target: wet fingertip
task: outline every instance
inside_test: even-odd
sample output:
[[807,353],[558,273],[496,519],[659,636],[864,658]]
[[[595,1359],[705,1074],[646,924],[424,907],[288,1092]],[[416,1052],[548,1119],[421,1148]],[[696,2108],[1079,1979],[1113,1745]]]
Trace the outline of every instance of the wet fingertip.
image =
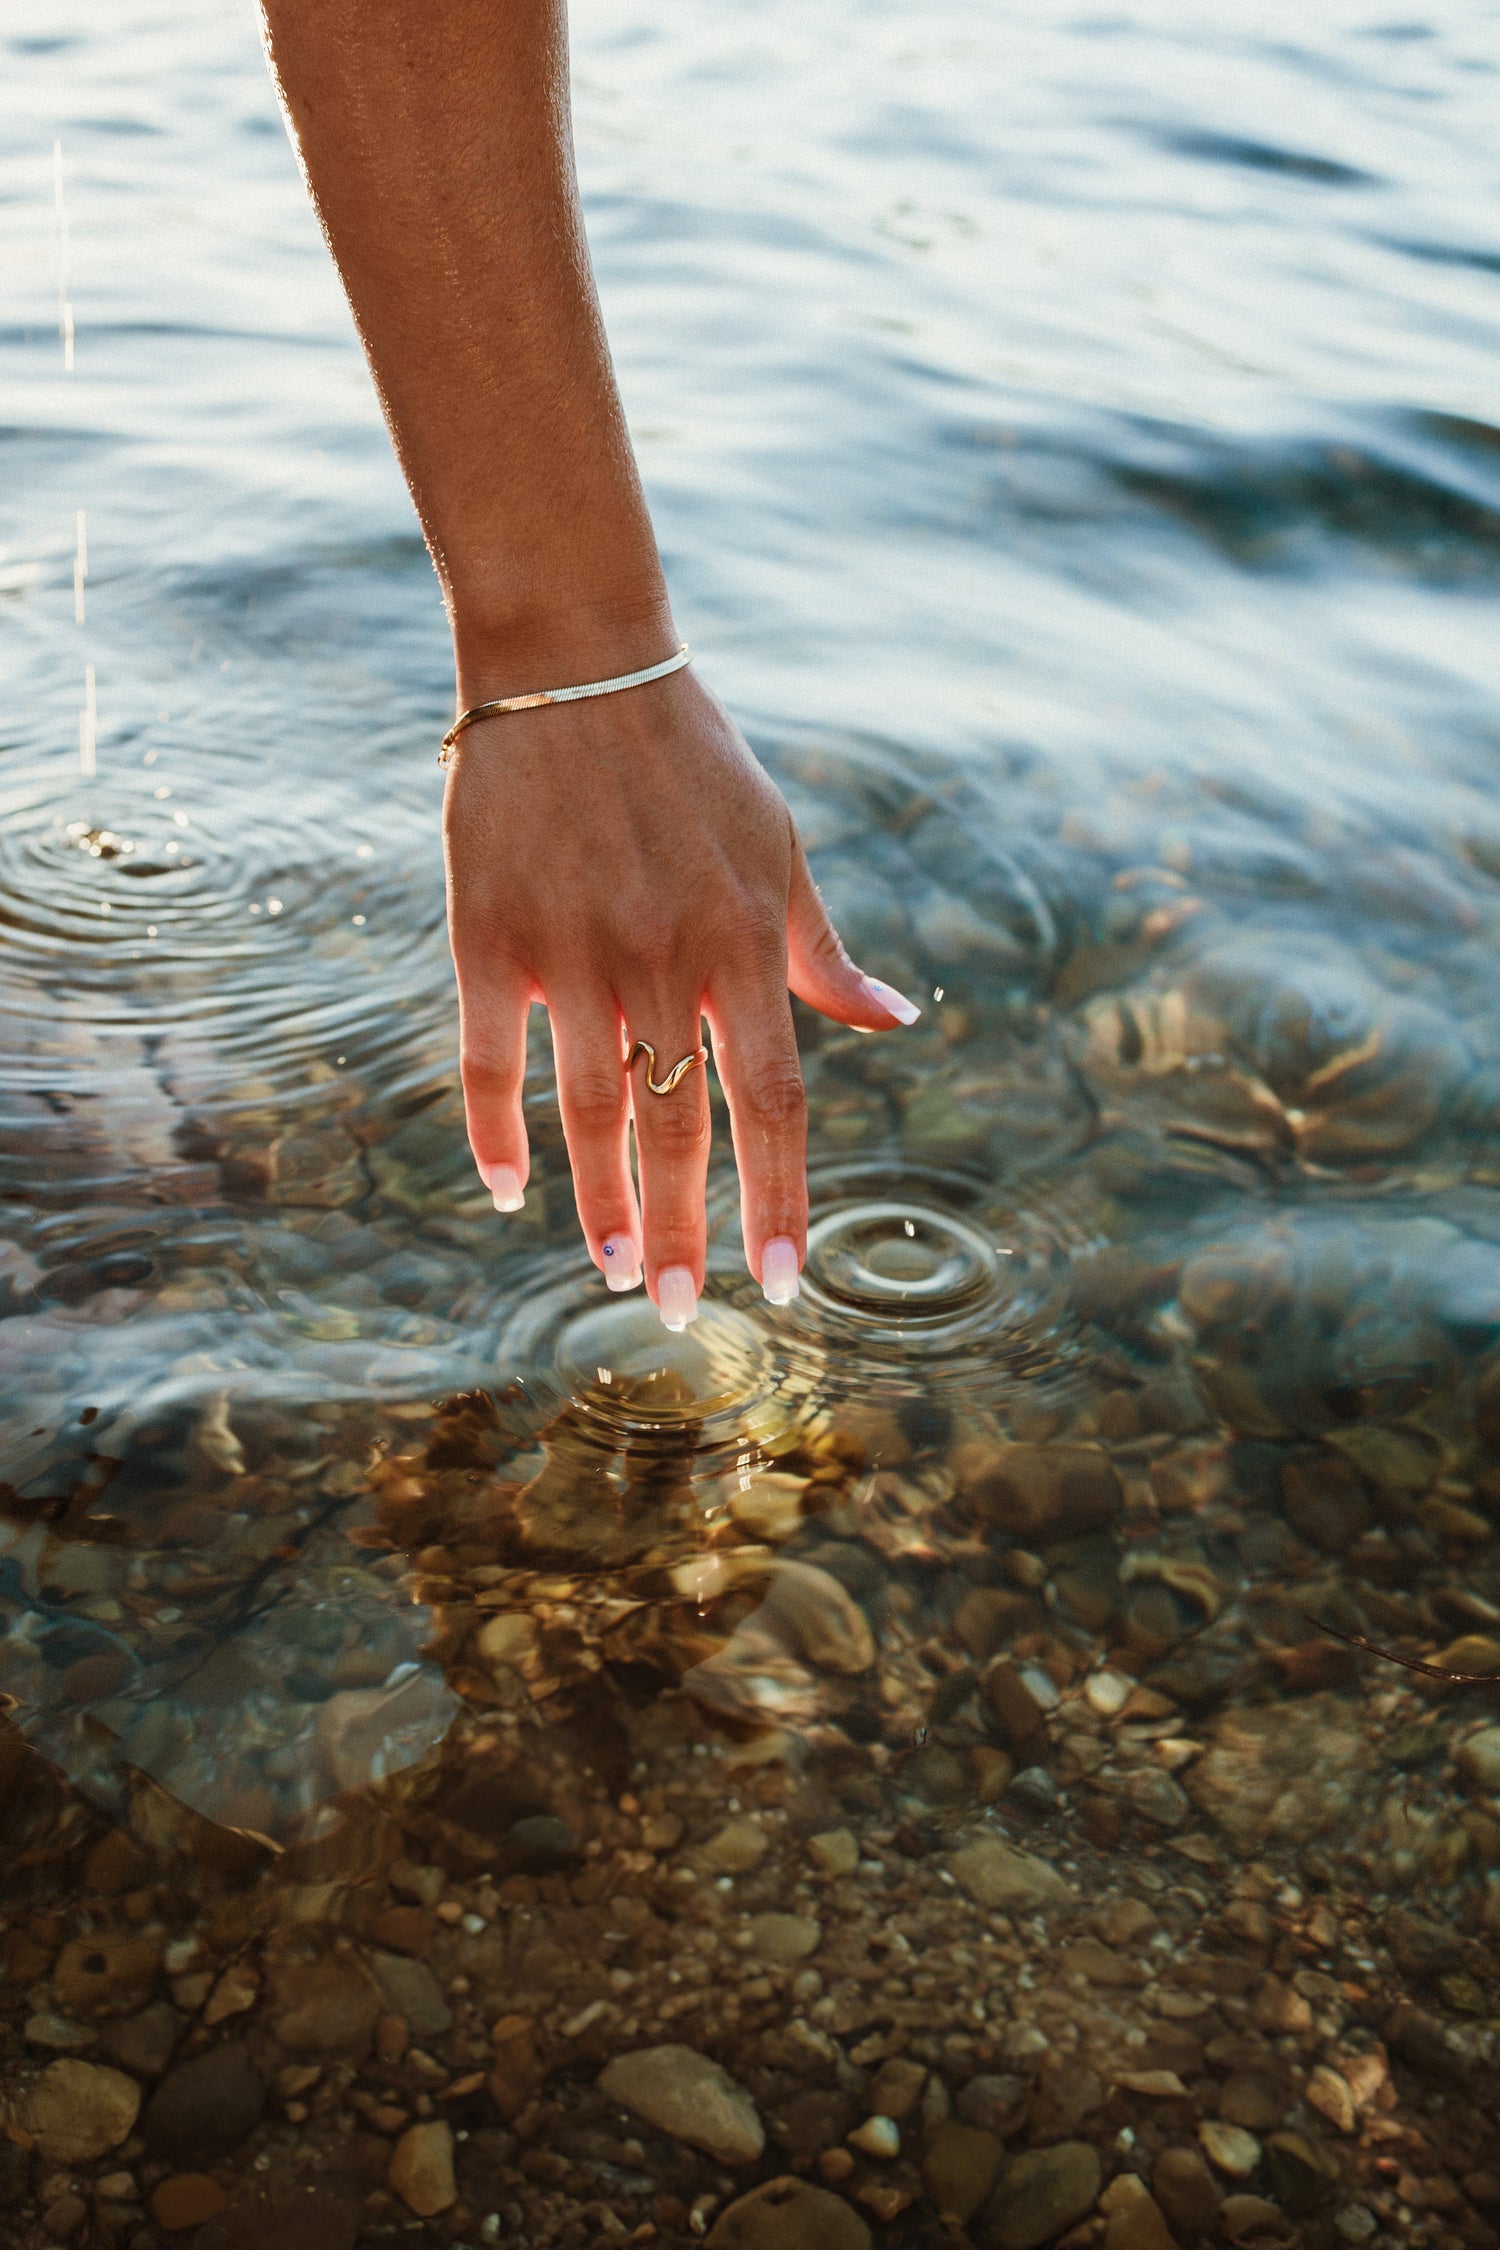
[[691,1268],[684,1266],[671,1266],[663,1269],[657,1276],[656,1287],[657,1306],[663,1325],[672,1333],[682,1333],[698,1316],[698,1298],[696,1282]]
[[895,988],[881,980],[865,975],[862,979],[865,990],[877,1005],[903,1025],[908,1026],[916,1022],[922,1014],[921,1008],[908,999]]
[[780,1307],[794,1301],[800,1292],[800,1263],[796,1243],[789,1237],[776,1237],[763,1246],[761,1257],[761,1280],[764,1296],[769,1304]]
[[640,1286],[643,1278],[640,1254],[632,1236],[625,1234],[615,1234],[606,1238],[601,1246],[603,1276],[607,1287],[614,1293],[625,1293]]
[[496,1210],[507,1214],[519,1211],[524,1205],[524,1189],[517,1167],[502,1164],[482,1169],[486,1183],[491,1193]]

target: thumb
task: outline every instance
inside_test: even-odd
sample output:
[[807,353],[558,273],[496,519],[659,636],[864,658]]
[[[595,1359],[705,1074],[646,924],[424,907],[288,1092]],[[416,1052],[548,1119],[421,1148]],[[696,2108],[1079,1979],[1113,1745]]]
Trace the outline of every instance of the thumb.
[[792,991],[810,1006],[831,1019],[864,1030],[883,1030],[915,1022],[922,1011],[892,987],[877,979],[865,976],[850,960],[811,877],[801,842],[794,834],[788,917],[788,982]]

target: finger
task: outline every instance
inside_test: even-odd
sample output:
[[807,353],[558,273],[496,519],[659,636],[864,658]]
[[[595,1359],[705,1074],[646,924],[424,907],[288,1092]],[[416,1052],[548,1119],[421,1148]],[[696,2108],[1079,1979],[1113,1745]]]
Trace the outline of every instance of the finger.
[[611,993],[578,989],[561,992],[554,985],[548,994],[560,1110],[571,1163],[578,1212],[591,1257],[613,1291],[637,1287],[642,1277],[640,1221],[628,1157],[629,1100],[619,1010]]
[[827,1017],[863,1030],[882,1030],[915,1022],[922,1011],[887,983],[864,975],[850,960],[816,889],[799,839],[794,839],[788,918],[788,983],[798,997]]
[[461,1072],[470,1145],[481,1177],[491,1192],[497,1209],[508,1213],[521,1208],[530,1167],[522,1102],[525,1075],[527,1014],[532,995],[529,980],[516,971],[486,962],[483,967],[460,977]]
[[[648,1059],[643,1055],[632,1064],[629,1079],[641,1187],[642,1229],[647,1286],[668,1328],[682,1329],[695,1319],[705,1264],[705,1186],[711,1132],[705,1066],[691,1067],[668,1095],[653,1095],[647,1085]],[[701,1040],[701,1010],[696,1000],[685,1005],[680,998],[628,1004],[625,1011],[627,1041],[648,1040],[656,1052],[655,1080],[663,1083],[679,1060],[698,1051]]]
[[742,1226],[747,1262],[770,1302],[783,1305],[796,1296],[805,1247],[807,1218],[806,1156],[807,1106],[786,985],[785,967],[777,948],[755,968],[744,955],[716,976],[707,1000],[713,1030],[715,1063],[729,1105],[741,1191]]

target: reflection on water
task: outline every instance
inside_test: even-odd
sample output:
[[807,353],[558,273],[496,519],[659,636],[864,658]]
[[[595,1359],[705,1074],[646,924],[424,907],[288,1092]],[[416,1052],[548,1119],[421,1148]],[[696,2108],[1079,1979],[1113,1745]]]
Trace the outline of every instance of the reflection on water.
[[[745,1276],[721,1130],[703,1318],[681,1338],[604,1289],[580,1250],[544,1038],[528,1086],[534,1189],[500,1222],[465,1153],[434,829],[446,666],[433,589],[246,24],[189,1],[10,30],[0,227],[19,290],[0,347],[14,391],[3,568],[10,694],[0,787],[0,1676],[16,1917],[2,1934],[31,2058],[112,2055],[143,2084],[256,2026],[254,2118],[215,2142],[150,2126],[145,2173],[245,2146],[270,2087],[287,2133],[364,2102],[318,2241],[367,2208],[523,2244],[592,2240],[621,2214],[686,2243],[741,2160],[571,2108],[609,2055],[657,2040],[712,2047],[752,2089],[776,2155],[903,2245],[946,2210],[1013,2250],[1020,2188],[1124,2250],[1093,2151],[1147,2179],[1178,2240],[1493,2243],[1500,1888],[1500,1110],[1496,314],[1492,13],[1150,7],[1115,16],[823,4],[653,24],[606,0],[579,23],[581,143],[605,298],[685,629],[790,797],[828,904],[861,964],[924,999],[921,1023],[885,1040],[798,1017],[814,1119],[813,1221],[801,1298],[772,1313]],[[136,1899],[205,1965],[130,1974],[78,1968],[59,1914],[124,1929]],[[463,2205],[412,2180],[436,2102],[469,2133]],[[62,134],[75,371],[61,375],[51,141]],[[231,2230],[206,2250],[244,2250],[296,2216],[253,2182]],[[1451,1692],[1362,1658],[1351,1634],[1473,1679]],[[1060,1967],[1039,1921],[1105,1901]],[[295,1946],[334,1922],[367,1950],[314,1965]],[[877,2099],[905,2154],[845,2136]],[[547,2204],[546,2138],[578,2169]]]

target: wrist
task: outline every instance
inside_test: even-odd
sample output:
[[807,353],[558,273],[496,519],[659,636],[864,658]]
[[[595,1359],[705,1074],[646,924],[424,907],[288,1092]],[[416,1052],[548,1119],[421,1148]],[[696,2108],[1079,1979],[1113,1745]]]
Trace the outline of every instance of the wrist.
[[664,589],[654,600],[631,603],[580,603],[577,598],[559,598],[554,608],[481,622],[454,620],[454,667],[461,710],[499,695],[527,695],[535,688],[562,688],[640,670],[673,654],[681,642]]
[[635,588],[581,597],[575,585],[561,586],[552,600],[533,591],[523,604],[450,602],[458,700],[462,709],[494,697],[587,682],[638,670],[670,656],[680,644],[665,587],[658,573],[652,581]]

